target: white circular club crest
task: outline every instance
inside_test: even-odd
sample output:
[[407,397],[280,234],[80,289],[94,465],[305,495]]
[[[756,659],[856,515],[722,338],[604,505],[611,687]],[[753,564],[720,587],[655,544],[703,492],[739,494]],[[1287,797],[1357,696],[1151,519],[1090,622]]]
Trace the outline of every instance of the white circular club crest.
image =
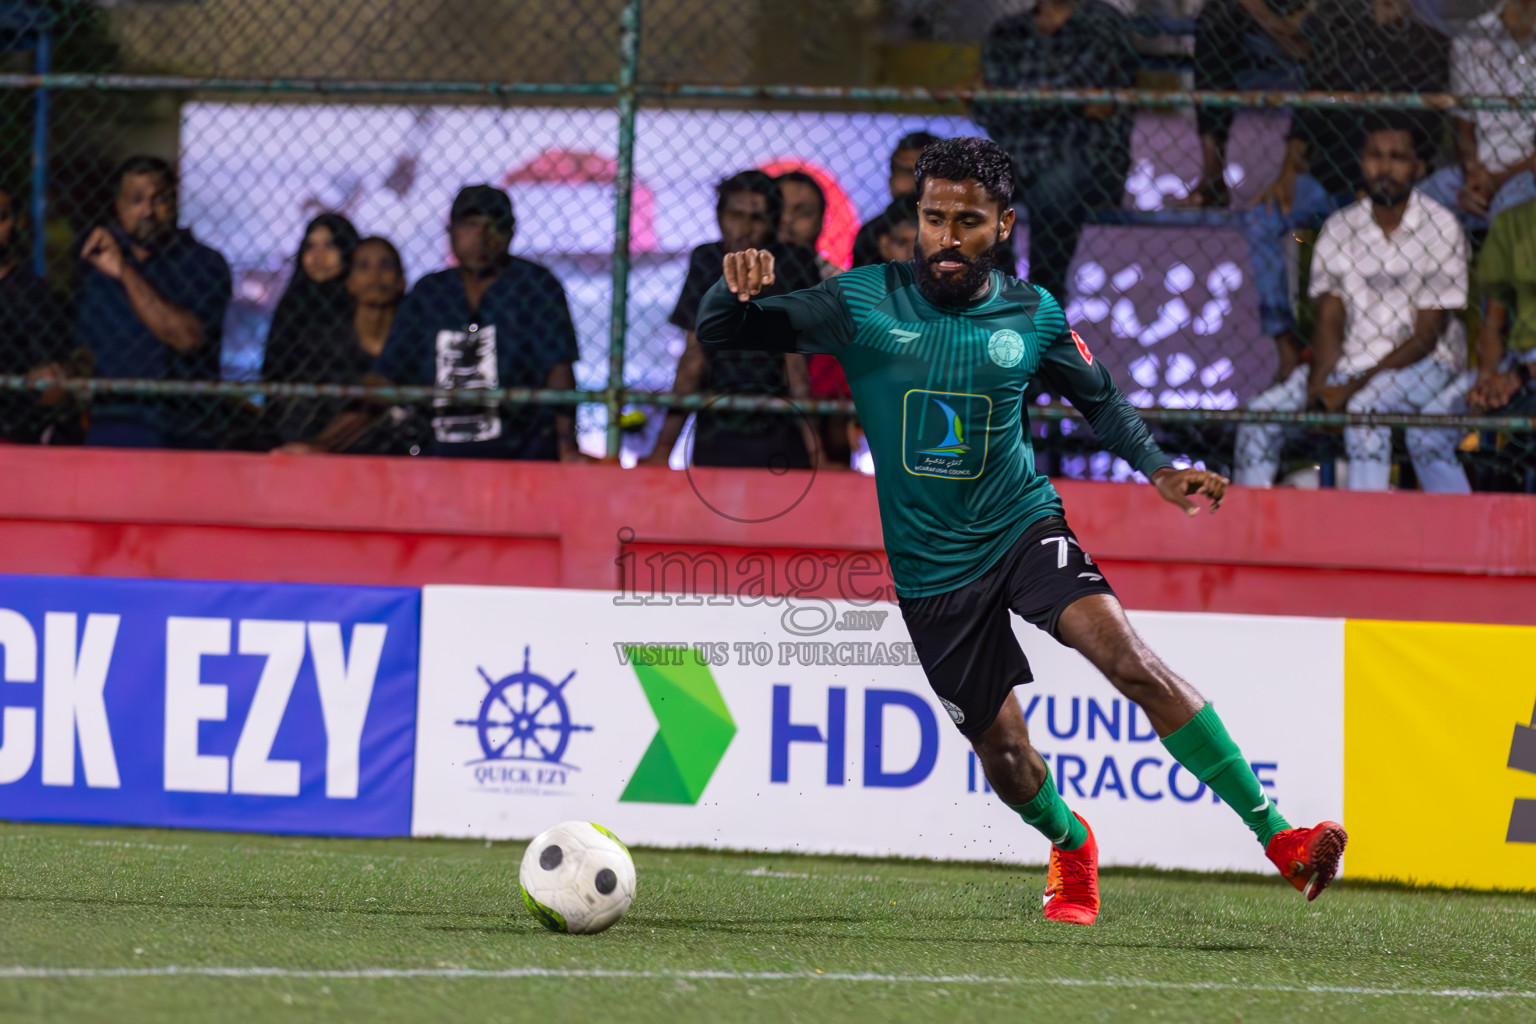
[[1025,349],[1024,340],[1019,333],[1010,329],[1003,329],[992,334],[987,344],[987,353],[992,362],[1003,368],[1011,368],[1016,366],[1022,361]]

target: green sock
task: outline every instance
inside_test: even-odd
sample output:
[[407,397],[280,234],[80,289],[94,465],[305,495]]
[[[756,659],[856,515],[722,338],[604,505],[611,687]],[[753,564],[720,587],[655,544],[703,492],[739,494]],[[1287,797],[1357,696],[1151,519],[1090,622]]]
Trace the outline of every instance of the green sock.
[[1261,845],[1267,846],[1274,834],[1291,827],[1269,798],[1211,704],[1207,703],[1190,721],[1162,740],[1164,747],[1179,763],[1212,789],[1244,822],[1256,835]]
[[1070,852],[1079,848],[1086,842],[1087,834],[1085,826],[1070,810],[1057,791],[1053,780],[1047,767],[1046,777],[1037,795],[1025,804],[1008,806],[1020,815],[1024,822],[1037,830],[1061,850]]

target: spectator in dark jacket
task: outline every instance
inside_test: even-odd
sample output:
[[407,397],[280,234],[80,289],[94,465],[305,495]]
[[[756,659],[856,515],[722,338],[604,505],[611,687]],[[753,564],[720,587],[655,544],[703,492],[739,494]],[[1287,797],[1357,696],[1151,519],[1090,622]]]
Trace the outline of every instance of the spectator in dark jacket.
[[[695,319],[704,293],[722,276],[724,254],[752,248],[766,249],[776,257],[776,281],[763,294],[780,294],[816,285],[821,280],[812,251],[776,240],[783,209],[782,192],[771,177],[756,170],[738,173],[717,185],[717,218],[722,240],[698,246],[691,255],[687,274],[670,322],[687,332],[672,390],[683,395],[701,391],[802,398],[810,395],[806,361],[802,355],[746,351],[706,352],[694,333]],[[692,462],[704,466],[732,466],[779,469],[810,467],[820,451],[811,423],[793,414],[703,410],[695,418]],[[649,464],[666,466],[687,417],[680,411],[668,412]]]
[[[1019,177],[1019,196],[1028,213],[1029,279],[1066,304],[1066,279],[1084,221],[1092,209],[1120,205],[1130,158],[1131,110],[1113,106],[1041,107],[989,102],[975,104],[974,117],[1011,156]],[[1041,0],[1032,10],[997,21],[988,32],[981,61],[985,84],[992,88],[1124,88],[1133,84],[1136,59],[1129,42],[1129,26],[1124,16],[1101,0]]]
[[[1226,91],[1262,89],[1299,90],[1305,83],[1303,68],[1312,48],[1301,26],[1313,7],[1313,0],[1206,0],[1196,19],[1194,47],[1194,85],[1197,90]],[[1233,116],[1232,108],[1200,107],[1195,115],[1202,146],[1202,173],[1192,195],[1181,205],[1224,208],[1230,203],[1225,175],[1226,147]]]
[[[177,180],[172,166],[157,157],[135,156],[122,163],[114,176],[114,205],[106,223],[91,230],[80,247],[85,267],[77,301],[76,341],[94,355],[97,377],[161,380],[217,380],[220,375],[220,352],[224,316],[232,294],[230,270],[223,257],[177,226]],[[122,447],[192,446],[209,443],[213,403],[197,398],[112,395],[95,401],[86,444]]]
[[[73,334],[56,299],[24,260],[19,238],[19,217],[12,191],[0,186],[0,375],[56,380],[74,373],[68,364]],[[44,392],[11,390],[0,391],[0,440],[27,443],[79,443],[81,431],[78,402],[56,389]]]

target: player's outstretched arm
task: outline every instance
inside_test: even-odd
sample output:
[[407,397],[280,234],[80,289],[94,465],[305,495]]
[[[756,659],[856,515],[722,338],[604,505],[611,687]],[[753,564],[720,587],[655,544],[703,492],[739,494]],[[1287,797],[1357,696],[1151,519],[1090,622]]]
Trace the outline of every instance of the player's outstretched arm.
[[1037,321],[1044,325],[1059,324],[1059,333],[1042,357],[1040,373],[1050,391],[1070,401],[1087,419],[1104,446],[1148,477],[1163,498],[1180,507],[1189,515],[1197,514],[1199,507],[1191,498],[1202,494],[1209,499],[1212,512],[1219,506],[1228,481],[1219,475],[1200,469],[1177,470],[1155,441],[1136,409],[1125,399],[1102,364],[1096,361],[1082,340],[1070,330],[1054,301],[1042,292],[1042,302]]
[[761,299],[759,294],[778,280],[774,256],[765,250],[746,250],[725,255],[722,278],[705,293],[699,308],[695,330],[700,343],[708,347],[789,352],[835,354],[853,336],[852,321],[836,289],[835,278],[814,287]]

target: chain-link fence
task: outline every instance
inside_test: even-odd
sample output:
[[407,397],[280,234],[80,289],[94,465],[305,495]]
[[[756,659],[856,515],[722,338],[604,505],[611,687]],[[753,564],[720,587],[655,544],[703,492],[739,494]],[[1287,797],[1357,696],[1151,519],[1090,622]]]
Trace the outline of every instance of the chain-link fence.
[[[0,82],[0,209],[0,433],[15,442],[551,458],[588,455],[749,465],[870,465],[841,373],[828,357],[709,356],[690,337],[698,300],[730,247],[774,246],[784,288],[810,284],[850,266],[911,257],[918,228],[910,169],[927,138],[989,135],[1016,166],[1018,231],[991,259],[1049,292],[1170,450],[1251,483],[1314,479],[1362,487],[1531,489],[1529,358],[1536,352],[1536,0],[1456,5],[1448,0],[1039,0],[844,0],[840,3],[587,0],[556,6],[511,0],[98,2],[0,3],[6,64]],[[1051,472],[1098,478],[1130,476],[1055,395],[1030,392],[1035,450]]]

